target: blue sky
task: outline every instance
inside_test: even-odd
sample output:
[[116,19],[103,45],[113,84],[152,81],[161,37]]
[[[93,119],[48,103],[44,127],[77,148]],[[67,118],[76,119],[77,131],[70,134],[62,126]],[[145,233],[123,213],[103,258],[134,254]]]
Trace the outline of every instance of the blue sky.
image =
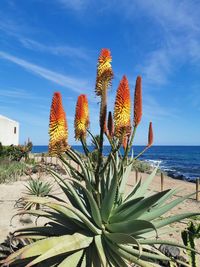
[[63,96],[63,102],[67,116],[69,128],[69,144],[77,144],[74,139],[73,122],[77,96],[82,93],[87,94],[89,99],[91,128],[94,133],[98,133],[98,120],[99,100],[94,93],[97,59],[101,48],[110,48],[113,59],[112,65],[115,76],[112,87],[109,92],[109,110],[113,110],[113,104],[117,87],[122,76],[126,74],[128,78],[132,95],[134,90],[135,78],[140,74],[143,78],[143,118],[135,140],[135,144],[146,144],[149,121],[153,121],[155,145],[200,145],[200,29],[199,24],[200,4],[198,0],[170,0],[166,1],[160,0],[107,0],[80,0],[0,0],[0,114],[7,116],[20,122],[20,142],[23,143],[29,136],[35,145],[48,144],[48,133],[49,113],[52,96],[54,91],[60,91]]

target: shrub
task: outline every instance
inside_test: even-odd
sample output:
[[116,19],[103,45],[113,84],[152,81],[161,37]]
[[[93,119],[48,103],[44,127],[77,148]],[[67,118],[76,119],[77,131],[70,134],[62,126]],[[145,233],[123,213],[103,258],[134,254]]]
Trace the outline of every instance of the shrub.
[[133,170],[144,173],[150,173],[152,170],[153,169],[150,164],[147,163],[143,161],[139,160],[135,160],[132,166],[132,170]]
[[27,144],[23,145],[13,146],[15,145],[6,146],[2,146],[2,143],[0,146],[0,158],[7,158],[11,161],[20,161],[23,157],[25,160],[28,159],[28,155],[29,153],[32,149],[32,142],[29,141]]
[[24,174],[28,168],[25,163],[21,162],[10,162],[7,160],[1,160],[0,163],[0,183],[4,183],[16,181],[18,180],[18,178]]

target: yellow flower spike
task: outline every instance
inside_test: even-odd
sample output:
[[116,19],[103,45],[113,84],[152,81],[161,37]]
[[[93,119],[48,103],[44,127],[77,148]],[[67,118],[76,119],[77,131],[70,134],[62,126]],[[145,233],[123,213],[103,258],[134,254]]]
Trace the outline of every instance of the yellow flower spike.
[[76,106],[75,121],[74,120],[75,135],[75,139],[77,140],[86,139],[87,130],[89,126],[89,113],[87,96],[83,94],[78,97],[78,98]]
[[97,96],[102,96],[102,94],[103,90],[107,90],[107,88],[111,85],[111,81],[113,77],[113,73],[111,65],[112,58],[111,55],[110,51],[111,50],[103,48],[105,49],[102,49],[100,55],[98,59],[97,70],[97,74],[95,91]]
[[49,133],[50,137],[49,144],[49,153],[52,155],[58,155],[65,151],[68,147],[67,141],[68,135],[66,116],[62,103],[62,97],[60,93],[59,92],[55,92],[53,96],[51,108],[50,113]]
[[124,135],[129,135],[131,126],[130,120],[131,114],[131,106],[130,91],[127,78],[125,77],[127,76],[123,76],[122,80],[120,82],[117,92],[115,103],[114,113],[115,131],[115,136],[119,138],[123,138]]

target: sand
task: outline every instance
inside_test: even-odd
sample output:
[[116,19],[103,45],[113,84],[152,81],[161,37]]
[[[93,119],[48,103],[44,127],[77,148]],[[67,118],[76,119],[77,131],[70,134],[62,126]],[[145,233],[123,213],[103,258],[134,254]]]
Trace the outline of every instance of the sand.
[[[17,200],[24,195],[25,189],[25,181],[29,178],[25,176],[19,181],[8,184],[0,184],[0,244],[4,240],[9,232],[12,232],[19,228],[30,226],[34,224],[30,217],[15,217],[12,221],[12,226],[10,223],[12,217],[18,210],[14,207]],[[182,188],[182,190],[178,193],[177,197],[194,192],[195,190],[195,184],[183,181],[170,178],[171,177],[164,176],[164,189],[175,188]],[[167,214],[170,215],[186,212],[200,212],[200,202],[195,201],[195,195],[183,202],[177,207],[172,210]],[[161,190],[161,182],[160,174],[154,177],[152,184],[150,186],[150,190],[157,192]],[[136,173],[132,172],[129,178],[127,185],[128,192],[135,183],[135,174]],[[176,233],[176,232],[170,235],[167,235],[166,239],[175,240],[181,242],[180,232]],[[173,224],[172,227],[180,228],[180,231],[184,229],[187,225],[188,220],[183,220],[183,222]],[[46,175],[41,175],[40,179],[45,180],[52,180],[52,178]],[[55,186],[53,190],[56,195],[60,194],[59,189]],[[142,177],[143,180],[147,178],[147,174],[139,174],[139,177]],[[200,240],[196,241],[197,248],[200,248]],[[37,178],[36,173],[33,178]],[[200,265],[200,259],[198,259],[199,263]]]

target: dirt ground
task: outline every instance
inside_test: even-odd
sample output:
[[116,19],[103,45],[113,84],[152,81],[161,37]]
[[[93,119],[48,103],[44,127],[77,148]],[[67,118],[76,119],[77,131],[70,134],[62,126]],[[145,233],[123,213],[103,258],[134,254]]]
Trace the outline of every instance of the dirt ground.
[[[16,229],[33,225],[33,220],[28,216],[20,217],[18,216],[13,219],[11,225],[11,218],[17,211],[15,204],[18,199],[23,196],[26,189],[24,185],[26,180],[29,178],[23,176],[20,181],[8,184],[0,184],[0,243],[4,240],[9,232],[13,232]],[[191,193],[195,191],[195,184],[191,183],[170,178],[166,176],[164,178],[164,189],[175,188],[182,188],[182,190],[178,193],[177,197]],[[200,212],[200,200],[198,203],[195,199],[195,195],[183,202],[177,207],[172,210],[167,214],[170,215],[186,212]],[[167,235],[165,238],[178,241],[182,243],[181,238],[180,231],[184,229],[187,225],[187,220],[184,220],[180,223],[176,223],[171,226],[179,229],[179,232],[175,232],[171,235]],[[161,190],[161,180],[160,176],[155,176],[153,181],[150,186],[150,190],[157,192]],[[132,172],[129,178],[126,191],[129,191],[134,184],[136,179],[136,176],[134,172]],[[45,176],[39,177],[43,180],[48,180],[53,182],[52,178]],[[147,174],[138,174],[143,180],[147,178]],[[196,248],[200,249],[200,240],[196,240]],[[54,187],[54,193],[59,194],[58,188]],[[34,174],[33,178],[37,178],[37,174]],[[200,258],[198,258],[199,264],[200,267]]]

